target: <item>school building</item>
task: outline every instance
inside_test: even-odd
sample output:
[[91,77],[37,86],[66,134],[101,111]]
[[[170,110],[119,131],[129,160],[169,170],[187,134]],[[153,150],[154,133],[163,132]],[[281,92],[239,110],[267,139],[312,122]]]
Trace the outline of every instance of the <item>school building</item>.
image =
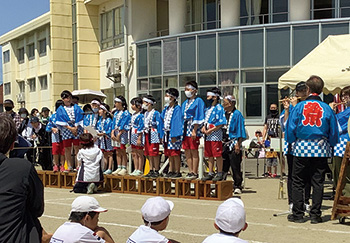
[[[128,99],[138,95],[151,94],[158,100],[157,107],[161,108],[163,104],[164,91],[171,86],[181,90],[181,102],[184,98],[184,84],[190,80],[196,80],[199,85],[199,95],[204,98],[209,87],[221,87],[223,95],[234,94],[238,101],[238,108],[243,114],[250,129],[262,125],[269,109],[269,105],[278,101],[277,79],[298,62],[329,35],[349,34],[350,26],[350,0],[84,0],[50,0],[50,12],[0,37],[0,43],[3,47],[3,62],[4,98],[13,98],[19,106],[24,95],[24,106],[37,106],[50,103],[51,108],[63,89],[79,90],[84,89],[102,90],[107,96],[107,102],[112,104],[114,95],[123,94]],[[42,41],[44,37],[46,41],[46,56],[41,56]],[[41,80],[45,75],[47,80],[47,90],[41,90]],[[288,94],[290,90],[283,90],[280,95]],[[36,88],[33,92],[33,81]]]

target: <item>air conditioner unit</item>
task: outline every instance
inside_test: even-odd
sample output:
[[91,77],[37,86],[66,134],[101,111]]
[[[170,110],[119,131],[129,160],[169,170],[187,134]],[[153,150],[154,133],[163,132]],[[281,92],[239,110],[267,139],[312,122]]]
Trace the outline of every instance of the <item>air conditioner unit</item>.
[[20,93],[16,95],[17,101],[17,103],[25,102],[25,94],[24,93]]
[[120,71],[121,73],[121,60],[118,58],[110,58],[112,59],[107,59],[106,66],[106,67],[107,72],[106,75],[109,79],[110,77],[117,78],[121,76]]

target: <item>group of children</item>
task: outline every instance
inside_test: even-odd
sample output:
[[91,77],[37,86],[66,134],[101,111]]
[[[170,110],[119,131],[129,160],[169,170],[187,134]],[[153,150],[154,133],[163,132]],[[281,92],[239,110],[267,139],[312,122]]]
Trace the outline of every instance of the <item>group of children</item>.
[[[142,98],[138,97],[131,99],[130,103],[133,114],[129,113],[127,102],[123,96],[117,96],[114,100],[114,109],[110,110],[109,106],[95,99],[81,109],[77,104],[72,105],[71,99],[72,95],[69,91],[63,91],[61,95],[62,100],[56,102],[56,113],[50,117],[48,129],[52,131],[54,163],[54,171],[64,170],[64,166],[59,164],[59,155],[65,155],[68,165],[68,170],[73,170],[71,153],[73,147],[77,159],[76,164],[78,168],[81,163],[79,153],[90,153],[85,149],[78,151],[80,143],[84,142],[78,136],[88,132],[95,134],[94,145],[101,149],[105,163],[103,174],[112,174],[123,175],[127,174],[127,144],[130,144],[134,168],[130,175],[138,176],[143,175],[144,161],[144,155],[148,159],[150,166],[150,171],[145,177],[158,177],[160,164],[159,146],[162,142],[164,149],[164,155],[169,158],[169,169],[165,177],[177,178],[182,177],[180,170],[181,159],[180,161],[181,148],[184,149],[189,170],[186,179],[198,179],[198,171],[199,157],[198,150],[200,137],[204,136],[205,144],[205,155],[208,159],[209,165],[209,175],[202,179],[218,181],[224,179],[222,154],[223,148],[223,127],[229,127],[224,108],[220,103],[221,90],[217,88],[213,88],[207,91],[207,101],[210,105],[206,108],[203,100],[197,96],[198,87],[196,81],[188,81],[185,87],[185,94],[187,98],[181,107],[178,102],[179,91],[173,87],[166,90],[164,100],[165,106],[161,113],[153,108],[157,100],[151,95],[147,95]],[[116,150],[117,168],[113,168],[113,150]],[[235,139],[235,129],[227,129],[227,133],[232,132],[229,139]],[[215,159],[218,173],[214,175],[214,165]]]

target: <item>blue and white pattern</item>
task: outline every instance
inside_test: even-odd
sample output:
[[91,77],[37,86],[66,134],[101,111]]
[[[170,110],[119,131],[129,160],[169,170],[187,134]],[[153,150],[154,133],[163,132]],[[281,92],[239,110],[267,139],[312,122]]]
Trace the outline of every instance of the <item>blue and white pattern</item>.
[[163,123],[159,112],[154,109],[149,112],[146,112],[144,115],[144,132],[148,134],[149,134],[150,143],[160,143],[161,136],[162,138],[163,136]]
[[106,118],[100,117],[99,121],[97,123],[96,127],[99,133],[103,133],[106,135],[104,136],[99,137],[99,145],[100,149],[105,149],[103,150],[109,151],[113,150],[111,139],[112,123],[112,119],[108,117]]
[[[144,146],[144,138],[143,134],[144,126],[144,118],[143,114],[139,113],[135,113],[137,114],[133,114],[131,118],[131,122],[130,141],[131,145],[138,146]],[[137,141],[139,136],[140,133],[142,136],[141,141],[141,145],[137,145]]]
[[[224,111],[223,107],[219,104],[216,105],[208,108],[207,107],[205,114],[205,121],[204,125],[206,126],[206,129],[210,129],[213,125],[213,127],[217,127],[223,125],[225,125],[227,122]],[[208,135],[205,136],[205,140],[208,141],[222,141],[223,139],[223,133],[222,128],[218,130],[214,131]]]
[[171,121],[174,110],[174,107],[169,107],[171,108],[166,109],[164,117],[164,131],[170,131],[171,127]]
[[340,141],[334,148],[334,156],[343,157],[345,152],[347,141],[348,143],[348,139],[345,137],[340,137]]
[[49,121],[46,127],[46,131],[49,132],[51,132],[51,137],[52,143],[58,143],[62,142],[62,136],[60,135],[60,131],[59,129],[57,133],[53,133],[52,130],[52,128],[57,128],[56,123],[56,113],[55,113],[50,116]]
[[119,111],[114,114],[113,123],[114,135],[117,136],[120,131],[125,131],[121,134],[120,139],[120,143],[124,145],[129,143],[129,139],[128,132],[130,129],[130,123],[131,117],[130,113],[126,110],[124,111]]
[[90,126],[94,127],[95,129],[96,127],[96,126],[98,119],[98,114],[92,113],[84,115],[84,121],[83,119],[84,124],[83,126],[84,128]]
[[181,109],[184,125],[186,122],[187,126],[185,133],[185,136],[190,137],[195,125],[197,124],[199,125],[196,134],[197,138],[202,136],[200,129],[200,128],[204,121],[205,115],[204,116],[205,105],[202,99],[198,97],[194,99],[188,100],[188,99],[183,102]]
[[[182,141],[183,130],[181,125],[182,123],[181,107],[180,106],[176,104],[176,105],[172,107],[166,106],[163,110],[161,114],[161,118],[164,120],[164,124],[163,131],[164,129],[163,143],[167,145],[167,149],[175,150],[179,150],[181,149]],[[171,142],[171,138],[176,138],[176,142],[174,143]]]
[[325,139],[310,139],[304,140],[298,139],[294,144],[292,149],[293,155],[293,156],[300,157],[331,157],[332,155],[332,150],[329,142]]
[[64,106],[64,108],[66,111],[70,120],[70,121],[74,121],[75,120],[74,107],[75,106],[69,106],[71,107]]
[[74,136],[72,132],[66,128],[62,126],[58,126],[61,132],[62,138],[62,140],[75,139],[79,139],[79,136],[84,133],[84,129],[79,125],[77,128],[77,136]]

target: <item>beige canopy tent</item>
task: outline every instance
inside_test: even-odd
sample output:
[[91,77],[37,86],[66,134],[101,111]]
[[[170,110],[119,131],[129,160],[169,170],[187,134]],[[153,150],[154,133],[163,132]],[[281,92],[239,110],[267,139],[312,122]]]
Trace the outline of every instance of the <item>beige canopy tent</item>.
[[291,69],[280,77],[278,83],[278,88],[281,89],[289,88],[294,89],[297,83],[301,81],[305,81],[312,75],[318,75],[324,80],[325,84],[324,93],[326,94],[330,93],[334,94],[339,92],[341,88],[350,85],[350,34],[345,35],[329,36]]

